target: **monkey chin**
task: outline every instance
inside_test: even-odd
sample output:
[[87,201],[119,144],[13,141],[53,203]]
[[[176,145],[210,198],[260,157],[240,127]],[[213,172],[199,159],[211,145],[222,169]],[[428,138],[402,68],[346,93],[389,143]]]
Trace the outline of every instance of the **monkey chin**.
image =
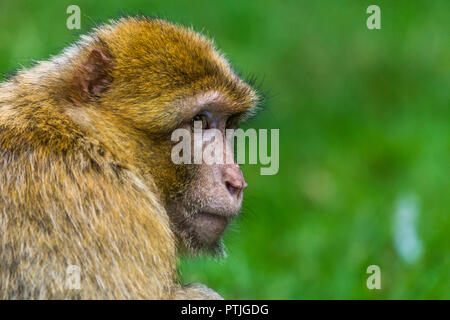
[[206,212],[197,212],[192,218],[191,223],[191,239],[193,240],[191,243],[191,248],[198,253],[208,253],[219,257],[225,255],[224,248],[222,241],[222,236],[226,230],[231,218],[223,215]]
[[194,217],[192,223],[197,236],[198,240],[206,244],[213,242],[221,237],[225,230],[228,224],[228,219],[223,216],[209,213],[199,212]]

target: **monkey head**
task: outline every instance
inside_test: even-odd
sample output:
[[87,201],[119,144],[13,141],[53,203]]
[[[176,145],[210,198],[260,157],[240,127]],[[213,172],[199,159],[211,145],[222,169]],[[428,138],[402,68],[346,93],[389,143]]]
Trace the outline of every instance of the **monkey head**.
[[[63,90],[70,96],[70,103],[82,106],[71,116],[95,132],[99,132],[98,127],[106,128],[100,139],[109,139],[117,147],[113,154],[125,166],[137,167],[150,182],[155,185],[181,245],[192,252],[206,251],[221,253],[221,237],[228,224],[239,212],[247,184],[238,165],[234,162],[230,143],[225,138],[225,130],[236,126],[253,112],[258,101],[257,93],[245,82],[236,75],[225,58],[215,49],[211,41],[190,29],[155,19],[122,19],[109,26],[100,28],[78,45],[83,48],[81,56],[73,66],[73,76]],[[174,164],[170,154],[174,144],[171,138],[172,131],[181,128],[192,131],[195,121],[200,122],[202,129],[215,129],[222,133],[225,157],[229,160],[222,164]],[[80,112],[85,112],[87,116],[80,116]]]

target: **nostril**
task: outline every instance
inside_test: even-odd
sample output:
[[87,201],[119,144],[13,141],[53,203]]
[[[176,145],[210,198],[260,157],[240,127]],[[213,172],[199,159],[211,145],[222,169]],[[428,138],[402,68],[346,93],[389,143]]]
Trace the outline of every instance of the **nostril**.
[[231,184],[230,182],[226,182],[225,184],[227,189],[232,196],[234,196],[237,192],[238,194],[239,189]]
[[235,165],[225,166],[222,172],[222,180],[224,185],[229,192],[231,196],[240,199],[242,195],[243,191],[247,186],[247,184],[239,167],[236,163]]

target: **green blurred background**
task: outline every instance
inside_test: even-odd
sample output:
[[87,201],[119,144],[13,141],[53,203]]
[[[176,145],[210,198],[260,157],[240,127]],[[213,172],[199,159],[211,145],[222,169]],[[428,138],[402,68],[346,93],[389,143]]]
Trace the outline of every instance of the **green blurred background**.
[[[266,110],[247,127],[280,129],[280,170],[276,176],[261,176],[257,164],[242,167],[249,185],[241,217],[230,229],[225,239],[228,255],[227,259],[217,260],[206,257],[183,260],[180,266],[183,282],[202,282],[215,289],[228,299],[381,299],[450,298],[450,185],[449,181],[450,147],[450,86],[449,1],[217,1],[49,1],[0,0],[0,71],[3,79],[18,66],[31,66],[34,60],[46,59],[76,39],[78,33],[66,28],[66,6],[73,4],[81,6],[83,34],[97,23],[125,14],[158,15],[196,28],[211,35],[241,73],[257,78],[263,92],[267,93]],[[381,7],[381,30],[368,30],[366,8],[373,3]],[[381,267],[381,290],[368,290],[366,268],[373,264]]]

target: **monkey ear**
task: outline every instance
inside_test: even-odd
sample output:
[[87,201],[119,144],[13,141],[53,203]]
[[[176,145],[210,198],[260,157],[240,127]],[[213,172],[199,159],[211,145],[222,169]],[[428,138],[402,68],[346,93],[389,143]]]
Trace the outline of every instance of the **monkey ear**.
[[75,85],[81,96],[85,98],[93,97],[97,96],[106,90],[108,86],[112,81],[112,79],[108,74],[108,68],[112,61],[101,49],[93,49],[89,54],[87,58],[77,70],[74,79]]

